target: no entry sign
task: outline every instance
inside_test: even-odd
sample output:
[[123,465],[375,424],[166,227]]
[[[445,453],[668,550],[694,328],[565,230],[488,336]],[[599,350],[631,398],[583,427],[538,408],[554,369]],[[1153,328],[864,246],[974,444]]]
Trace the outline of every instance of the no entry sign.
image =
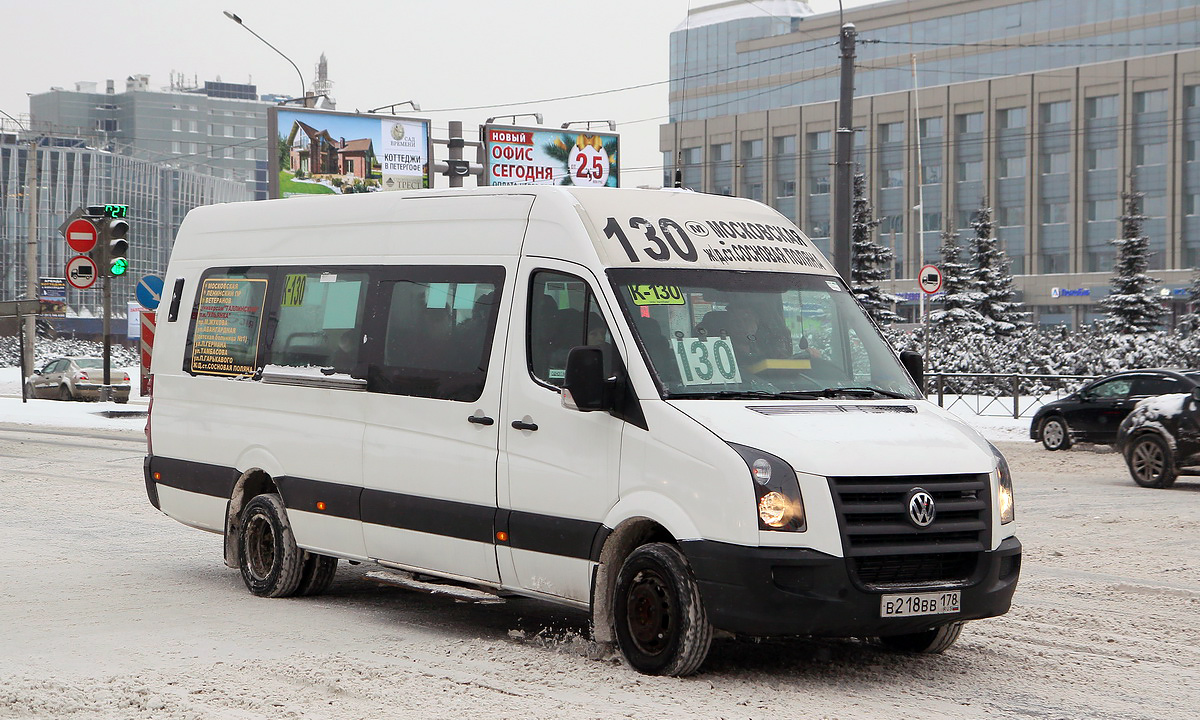
[[65,234],[68,245],[77,252],[82,254],[90,252],[98,242],[98,234],[96,228],[91,221],[81,218],[73,221],[68,225]]

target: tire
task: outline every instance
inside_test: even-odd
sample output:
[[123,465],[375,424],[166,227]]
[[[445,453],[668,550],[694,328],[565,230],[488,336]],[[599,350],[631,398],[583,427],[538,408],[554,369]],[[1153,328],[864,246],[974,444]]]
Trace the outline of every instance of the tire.
[[287,597],[295,594],[301,580],[304,566],[304,554],[296,545],[282,500],[278,494],[263,494],[255,497],[247,504],[242,514],[238,541],[239,565],[244,583],[252,594],[264,597]]
[[960,621],[940,626],[931,630],[914,633],[881,637],[880,642],[889,649],[904,652],[930,654],[940,654],[950,647],[959,637],[966,622]]
[[1133,479],[1140,486],[1150,488],[1168,488],[1175,482],[1177,475],[1173,454],[1165,441],[1155,434],[1145,434],[1138,437],[1130,444],[1126,454],[1126,461]]
[[295,596],[314,596],[322,594],[327,591],[333,582],[338,564],[337,558],[306,552],[300,581],[295,592]]
[[58,393],[58,399],[62,401],[72,401],[75,399],[71,391],[68,386],[64,384],[60,386]]
[[1072,446],[1069,430],[1064,419],[1060,416],[1051,416],[1043,421],[1039,430],[1039,437],[1044,447],[1051,451],[1068,449]]
[[662,543],[653,543],[636,548],[624,562],[615,583],[613,603],[617,643],[625,660],[637,671],[652,675],[686,676],[696,672],[707,656],[714,631],[708,621],[697,584],[686,559],[675,546]]

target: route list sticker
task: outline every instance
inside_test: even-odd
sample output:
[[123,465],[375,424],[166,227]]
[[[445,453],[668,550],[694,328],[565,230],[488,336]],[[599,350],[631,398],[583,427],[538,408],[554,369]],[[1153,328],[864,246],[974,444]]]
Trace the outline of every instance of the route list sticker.
[[257,369],[259,332],[267,283],[266,279],[210,278],[202,282],[192,338],[190,364],[192,373],[232,376],[252,375]]

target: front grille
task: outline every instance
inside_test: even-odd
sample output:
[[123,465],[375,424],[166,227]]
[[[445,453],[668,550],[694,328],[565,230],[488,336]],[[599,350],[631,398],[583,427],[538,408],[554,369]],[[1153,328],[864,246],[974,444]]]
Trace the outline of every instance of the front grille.
[[[844,551],[860,581],[867,585],[883,585],[965,582],[975,570],[977,555],[987,549],[990,538],[989,476],[985,474],[954,475],[830,477],[829,482],[838,516]],[[937,515],[928,527],[918,527],[909,518],[907,501],[914,488],[922,488],[934,498]]]

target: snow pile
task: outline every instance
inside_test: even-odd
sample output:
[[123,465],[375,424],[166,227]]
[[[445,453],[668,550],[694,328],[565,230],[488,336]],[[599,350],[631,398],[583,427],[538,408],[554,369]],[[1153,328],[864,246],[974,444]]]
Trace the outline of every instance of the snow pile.
[[[57,357],[68,356],[103,356],[103,342],[65,338],[50,338],[38,337],[35,344],[35,365],[39,367],[47,360]],[[16,367],[20,365],[20,342],[18,336],[0,336],[0,367]],[[139,361],[137,354],[122,345],[115,344],[110,347],[113,366],[124,366],[137,365]]]

